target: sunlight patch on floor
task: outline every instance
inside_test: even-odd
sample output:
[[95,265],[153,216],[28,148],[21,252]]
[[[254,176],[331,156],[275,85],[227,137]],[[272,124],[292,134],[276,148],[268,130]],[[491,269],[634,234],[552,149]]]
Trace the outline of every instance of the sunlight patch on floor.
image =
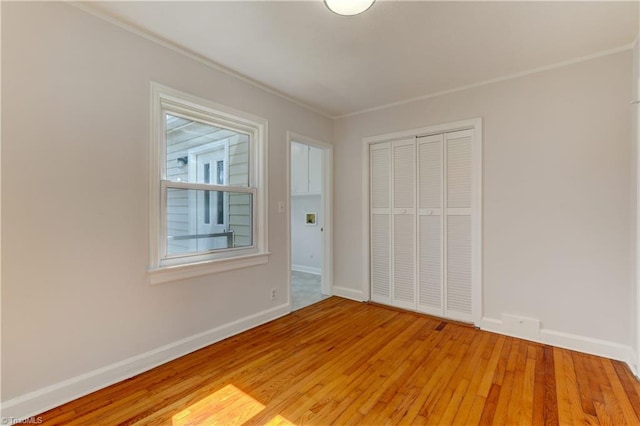
[[[263,410],[265,406],[233,385],[229,384],[205,398],[174,415],[172,421],[172,426],[209,425],[240,425],[249,420]],[[285,425],[294,425],[279,414],[265,424],[270,426]]]
[[185,409],[173,416],[173,426],[202,425],[238,425],[243,423],[264,409],[266,407],[254,399],[234,386],[230,384]]
[[278,415],[266,423],[264,424],[267,426],[281,426],[279,425],[291,426],[295,425],[295,424],[289,421],[280,415]]

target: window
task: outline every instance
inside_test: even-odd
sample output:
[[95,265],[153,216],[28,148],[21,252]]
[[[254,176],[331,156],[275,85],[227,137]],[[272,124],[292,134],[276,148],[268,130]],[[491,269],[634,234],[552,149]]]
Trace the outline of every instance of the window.
[[152,283],[172,281],[215,272],[266,263],[268,255],[266,241],[266,121],[153,83],[152,88],[150,208],[150,278]]

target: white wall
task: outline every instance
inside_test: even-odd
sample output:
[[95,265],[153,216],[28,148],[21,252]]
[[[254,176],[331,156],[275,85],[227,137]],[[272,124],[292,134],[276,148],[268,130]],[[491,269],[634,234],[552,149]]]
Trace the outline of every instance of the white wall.
[[540,319],[544,329],[613,342],[628,348],[631,343],[631,290],[629,237],[631,220],[631,174],[630,159],[631,122],[629,112],[629,99],[631,75],[631,53],[629,50],[592,60],[450,94],[338,120],[334,124],[335,170],[335,207],[334,284],[361,291],[363,283],[362,265],[368,249],[362,242],[362,179],[361,172],[362,138],[387,133],[477,117],[483,117],[483,234],[484,317],[497,320],[505,313]]
[[[262,319],[289,311],[282,296],[271,302],[270,288],[276,288],[280,296],[286,294],[288,281],[286,215],[277,213],[277,201],[286,201],[287,130],[330,142],[332,122],[292,103],[112,25],[65,3],[13,3],[2,4],[2,92],[3,96],[2,159],[3,250],[2,293],[2,398],[6,401],[188,337],[264,312]],[[269,246],[272,254],[267,265],[151,287],[147,280],[149,97],[151,80],[269,120]]]
[[[292,259],[292,269],[306,269],[306,272],[315,271],[320,274],[322,266],[322,234],[320,230],[323,222],[322,214],[321,195],[311,195],[309,196],[293,196],[291,199],[291,233],[292,239],[291,243]],[[317,215],[317,226],[306,225],[305,220],[305,212],[315,212]]]

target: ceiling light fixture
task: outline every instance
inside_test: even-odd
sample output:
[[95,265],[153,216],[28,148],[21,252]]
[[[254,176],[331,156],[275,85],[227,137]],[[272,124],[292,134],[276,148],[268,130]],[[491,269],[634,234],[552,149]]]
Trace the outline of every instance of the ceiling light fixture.
[[347,16],[356,15],[361,13],[369,9],[373,4],[376,0],[323,0],[328,9],[337,14]]

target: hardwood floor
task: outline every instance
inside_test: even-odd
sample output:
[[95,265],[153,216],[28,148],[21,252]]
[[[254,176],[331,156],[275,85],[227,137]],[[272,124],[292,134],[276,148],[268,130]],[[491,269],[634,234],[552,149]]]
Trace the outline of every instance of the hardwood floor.
[[130,379],[41,414],[44,424],[108,425],[115,424],[164,425],[257,424],[373,425],[413,423],[447,425],[601,424],[608,425],[640,425],[640,385],[623,363],[486,332],[425,316],[333,297],[280,319],[208,347]]

